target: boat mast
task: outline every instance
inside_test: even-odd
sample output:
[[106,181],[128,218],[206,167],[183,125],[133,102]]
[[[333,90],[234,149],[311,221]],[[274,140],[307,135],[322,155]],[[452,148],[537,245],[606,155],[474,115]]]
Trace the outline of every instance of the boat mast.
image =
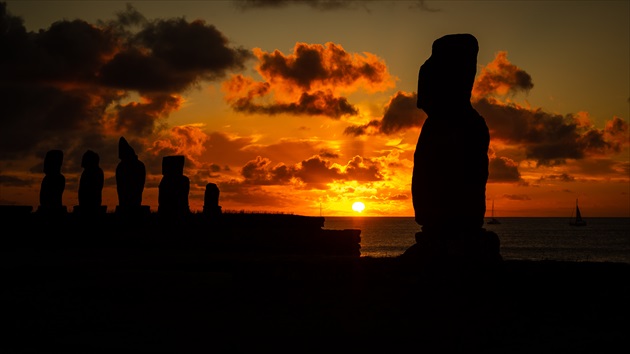
[[576,197],[576,221],[581,221],[581,213],[579,209],[578,203],[578,199]]

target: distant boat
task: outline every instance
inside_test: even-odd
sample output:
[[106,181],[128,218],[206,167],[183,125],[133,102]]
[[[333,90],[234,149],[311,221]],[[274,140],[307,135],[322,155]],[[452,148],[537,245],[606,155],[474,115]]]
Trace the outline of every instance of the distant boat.
[[578,204],[578,200],[576,198],[575,214],[575,218],[572,213],[572,215],[569,224],[573,226],[586,226],[587,224],[585,220],[582,217]]
[[492,206],[491,215],[491,219],[487,221],[487,224],[501,224],[501,222],[497,219],[494,216],[494,201],[493,199]]

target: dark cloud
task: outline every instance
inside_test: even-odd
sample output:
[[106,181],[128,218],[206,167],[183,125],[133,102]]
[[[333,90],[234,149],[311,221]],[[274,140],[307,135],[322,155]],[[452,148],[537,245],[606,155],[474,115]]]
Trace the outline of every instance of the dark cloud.
[[282,114],[286,113],[315,116],[326,116],[331,118],[338,119],[347,115],[355,115],[359,112],[355,107],[348,102],[346,98],[333,96],[331,92],[326,92],[318,91],[311,94],[306,92],[302,93],[297,102],[285,103],[277,103],[266,105],[257,104],[249,100],[239,100],[232,105],[235,111],[250,113],[257,113],[271,115]]
[[521,180],[521,176],[518,170],[518,164],[515,162],[505,157],[500,157],[491,159],[490,158],[489,165],[489,175],[488,182],[493,183],[517,182]]
[[273,167],[269,167],[271,163],[269,159],[258,156],[255,160],[250,161],[241,169],[241,175],[245,178],[244,183],[248,184],[263,185],[283,185],[288,184],[295,174],[295,168],[289,167],[283,164],[279,164]]
[[613,117],[613,119],[607,122],[604,129],[604,134],[605,138],[615,142],[618,144],[615,148],[619,148],[630,145],[630,139],[628,139],[629,126],[628,122],[618,117]]
[[383,117],[380,119],[373,120],[363,125],[356,125],[348,127],[344,130],[344,134],[356,136],[382,134],[389,135],[405,131],[411,128],[417,128],[421,127],[426,116],[424,112],[418,109],[416,104],[417,98],[417,93],[407,93],[399,91],[392,97],[386,106]]
[[[0,156],[3,160],[35,155],[52,148],[64,150],[68,162],[89,148],[97,152],[115,143],[121,135],[142,137],[161,129],[166,118],[180,106],[180,94],[206,80],[221,78],[229,71],[240,70],[252,55],[249,51],[231,46],[226,37],[213,26],[200,21],[189,22],[180,18],[148,21],[131,6],[118,14],[115,20],[93,24],[80,20],[62,20],[36,32],[27,31],[21,18],[11,15],[5,3],[0,3],[0,105],[0,118],[3,128],[0,132]],[[141,97],[137,102],[129,100],[135,92]]]
[[337,153],[331,151],[327,151],[324,150],[320,151],[319,156],[329,159],[336,159],[340,157],[341,156]]
[[404,201],[410,199],[410,196],[407,194],[394,194],[396,195],[392,195],[385,198],[386,200],[397,201]]
[[107,29],[99,28],[80,20],[55,22],[48,29],[37,32],[27,32],[21,18],[14,17],[6,11],[6,4],[0,3],[4,13],[0,14],[0,26],[7,29],[0,33],[0,43],[4,53],[0,58],[0,75],[3,83],[16,85],[28,83],[37,85],[81,82],[85,84],[92,84],[97,81],[96,75],[108,57],[114,54],[117,49],[118,41],[112,32]]
[[[220,201],[223,204],[229,204],[233,206],[232,209],[222,209],[225,211],[251,211],[253,206],[273,206],[274,210],[282,208],[289,208],[295,205],[291,199],[291,195],[286,193],[286,191],[278,191],[276,192],[260,188],[260,186],[245,184],[235,180],[217,183],[221,192]],[[267,212],[272,212],[273,210],[261,210]]]
[[380,130],[387,135],[413,128],[421,127],[425,116],[424,112],[417,109],[417,93],[412,93],[410,94],[399,91],[390,101],[387,105],[381,123]]
[[507,52],[502,51],[498,52],[494,60],[483,68],[482,68],[475,81],[472,93],[473,97],[484,97],[490,95],[503,95],[514,94],[520,92],[528,92],[534,87],[531,76],[526,72],[509,62],[507,58]]
[[135,135],[144,136],[148,135],[153,132],[153,129],[157,121],[161,118],[166,118],[173,111],[177,110],[181,104],[181,97],[165,94],[157,94],[155,95],[145,96],[144,102],[131,102],[127,104],[118,104],[113,107],[113,113],[111,118],[117,131],[124,132],[129,132]]
[[286,56],[278,50],[269,53],[260,50],[254,51],[259,60],[258,71],[271,82],[278,82],[283,81],[306,90],[319,86],[334,87],[338,86],[351,87],[362,80],[371,85],[381,85],[389,80],[387,68],[383,62],[373,55],[368,54],[360,55],[346,52],[340,45],[329,42],[324,45],[301,43],[295,45],[293,54]]
[[588,155],[600,155],[612,152],[619,152],[622,146],[623,136],[627,130],[627,123],[617,118],[607,125],[607,129],[601,130],[589,124],[584,124],[578,116],[570,114],[564,116],[545,112],[541,110],[532,110],[513,104],[502,104],[494,99],[484,98],[474,103],[475,107],[486,120],[491,132],[492,138],[508,143],[522,146],[525,150],[527,158],[534,160],[540,165],[550,166],[564,164],[567,159],[581,159]]
[[257,160],[249,161],[241,170],[241,174],[245,179],[246,183],[257,184],[272,184],[272,179],[271,181],[270,175],[266,168],[270,164],[270,160],[259,156],[255,159]]
[[366,135],[370,135],[383,134],[380,130],[381,124],[381,120],[372,120],[367,123],[363,125],[353,125],[345,128],[344,133],[346,135],[359,136]]
[[346,179],[360,181],[358,182],[378,181],[383,179],[383,177],[376,165],[366,165],[365,162],[367,162],[363,158],[359,156],[355,156],[352,160],[349,161],[345,167],[344,171],[346,176]]
[[228,39],[213,26],[199,20],[189,22],[181,18],[147,22],[143,29],[129,38],[120,52],[104,65],[101,71],[101,79],[104,84],[119,88],[144,92],[180,92],[201,80],[212,80],[224,77],[227,70],[242,70],[247,59],[252,58],[251,52],[242,48],[230,48]]
[[326,183],[343,179],[343,175],[339,167],[334,166],[327,160],[325,160],[318,156],[316,156],[301,162],[297,167],[295,173],[296,177],[300,178],[304,183]]
[[[209,170],[198,169],[191,172],[184,174],[189,177],[191,189],[194,188],[195,190],[202,191],[201,196],[205,193],[206,186],[211,179],[216,177],[211,174]],[[191,193],[191,196],[195,194],[196,193]]]
[[[26,179],[13,176],[8,176],[1,174],[0,175],[0,185],[4,186],[19,187],[26,187],[32,185],[35,181],[29,178]],[[42,166],[43,168],[43,163]]]

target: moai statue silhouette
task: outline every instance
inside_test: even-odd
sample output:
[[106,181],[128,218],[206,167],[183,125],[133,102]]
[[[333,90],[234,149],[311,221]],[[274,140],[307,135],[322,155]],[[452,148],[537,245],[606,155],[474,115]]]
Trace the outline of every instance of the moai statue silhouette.
[[119,204],[116,209],[116,213],[125,214],[132,216],[144,216],[150,214],[150,207],[142,204],[142,199],[146,177],[146,168],[143,162],[139,160],[135,151],[129,144],[125,138],[121,137],[119,140],[118,150],[120,162],[118,164],[116,170],[116,179],[118,199]]
[[222,209],[219,203],[219,196],[220,192],[218,186],[214,183],[208,183],[205,190],[203,212],[205,216],[212,220],[214,220],[222,215]]
[[60,150],[51,150],[46,153],[44,164],[44,173],[45,175],[41,183],[41,186],[39,198],[40,204],[38,208],[38,212],[54,215],[66,213],[68,211],[62,202],[62,198],[65,188],[65,176],[61,173],[61,169],[63,161],[63,152]]
[[162,178],[159,185],[158,208],[158,214],[162,217],[184,217],[190,213],[189,204],[189,198],[190,182],[188,177],[183,174],[185,161],[185,157],[180,155],[162,157]]
[[91,215],[105,213],[107,207],[102,205],[102,192],[104,184],[104,173],[102,169],[99,165],[100,159],[99,155],[95,152],[91,150],[87,150],[82,157],[81,167],[84,169],[80,178],[78,193],[78,199],[79,205],[74,207],[74,212],[84,215]]

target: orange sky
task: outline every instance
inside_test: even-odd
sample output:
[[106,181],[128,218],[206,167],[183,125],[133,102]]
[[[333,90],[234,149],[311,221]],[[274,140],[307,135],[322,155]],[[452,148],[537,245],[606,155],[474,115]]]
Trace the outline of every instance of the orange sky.
[[[23,204],[37,207],[44,155],[50,149],[64,150],[65,205],[76,206],[81,157],[88,148],[98,153],[106,179],[102,202],[112,211],[117,204],[114,176],[118,138],[125,136],[147,167],[148,174],[143,203],[157,210],[157,187],[160,181],[162,156],[186,155],[185,174],[191,179],[190,206],[193,211],[202,210],[205,185],[211,181],[220,187],[220,203],[224,210],[264,211],[327,216],[360,215],[351,208],[356,200],[365,203],[364,216],[413,216],[410,188],[415,145],[426,114],[416,108],[417,69],[430,54],[430,43],[442,34],[426,33],[421,50],[403,66],[397,53],[361,48],[361,44],[324,32],[314,38],[305,34],[301,40],[289,35],[280,50],[261,39],[261,46],[246,46],[230,38],[242,38],[243,27],[222,29],[200,14],[147,17],[149,1],[124,8],[120,3],[94,21],[62,14],[37,29],[27,27],[29,16],[14,2],[7,2],[0,15],[9,30],[1,34],[3,53],[0,85],[3,111],[0,138],[0,204]],[[495,202],[495,216],[570,216],[577,197],[584,216],[630,216],[630,172],[628,115],[629,91],[621,92],[621,104],[594,113],[580,107],[581,102],[565,102],[547,95],[548,102],[533,94],[537,89],[546,92],[555,85],[547,75],[535,76],[539,66],[535,56],[527,61],[518,49],[497,46],[486,31],[481,33],[477,78],[473,92],[473,105],[486,120],[491,133],[490,172],[486,196]],[[263,10],[285,21],[301,13],[320,14],[321,10],[289,8]],[[564,77],[571,90],[597,91],[606,89]],[[227,17],[251,16],[242,9],[229,11],[221,7]],[[444,16],[456,10],[436,12],[418,9],[423,16]],[[629,90],[627,49],[625,66],[618,67]],[[354,16],[374,16],[381,7]],[[461,32],[459,27],[440,29],[447,33]],[[537,69],[530,73],[527,62]],[[395,8],[386,15],[396,17]]]

